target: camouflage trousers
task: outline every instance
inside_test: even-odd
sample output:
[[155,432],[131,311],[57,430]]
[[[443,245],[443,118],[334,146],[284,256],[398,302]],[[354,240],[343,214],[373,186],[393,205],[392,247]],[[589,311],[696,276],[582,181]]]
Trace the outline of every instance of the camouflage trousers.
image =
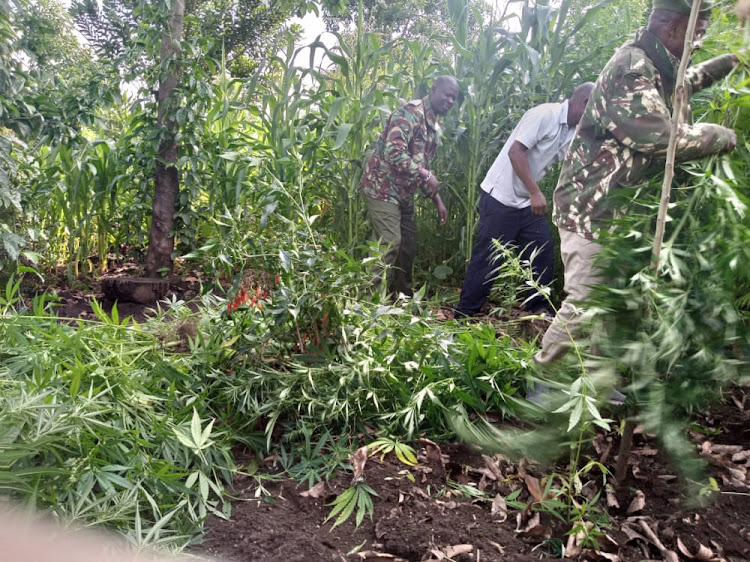
[[594,265],[594,259],[601,250],[601,245],[564,228],[559,228],[561,256],[564,267],[564,288],[567,296],[544,335],[542,342],[542,349],[533,357],[536,363],[544,367],[562,358],[571,346],[571,336],[576,337],[582,313],[580,302],[586,300],[590,293],[592,286],[601,283],[600,273]]
[[398,204],[383,201],[365,196],[366,205],[373,230],[373,238],[384,248],[383,262],[373,267],[374,285],[379,290],[385,268],[388,291],[395,294],[402,293],[412,296],[412,273],[417,243],[417,230],[414,212],[414,201],[412,200]]

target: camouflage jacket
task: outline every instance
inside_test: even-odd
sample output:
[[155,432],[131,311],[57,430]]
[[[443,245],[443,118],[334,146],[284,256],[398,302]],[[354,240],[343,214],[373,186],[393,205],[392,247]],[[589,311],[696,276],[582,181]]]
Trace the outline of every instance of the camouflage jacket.
[[360,183],[360,189],[363,194],[374,199],[396,203],[405,202],[411,199],[418,188],[428,197],[434,196],[428,190],[426,183],[418,173],[419,168],[429,169],[429,164],[436,154],[440,129],[436,115],[430,106],[429,97],[421,99],[409,101],[391,114],[367,164]]
[[[654,35],[642,28],[612,56],[600,74],[564,161],[554,196],[553,220],[557,226],[577,233],[590,240],[597,239],[597,230],[606,227],[608,221],[621,212],[634,191],[622,188],[635,187],[645,182],[648,177],[663,168],[670,135],[671,104],[679,62]],[[677,134],[676,157],[679,162],[723,151],[729,143],[730,130],[715,124],[704,123],[692,125],[688,105]],[[728,74],[733,68],[732,55],[728,53],[691,68],[686,73],[686,91],[687,97]]]

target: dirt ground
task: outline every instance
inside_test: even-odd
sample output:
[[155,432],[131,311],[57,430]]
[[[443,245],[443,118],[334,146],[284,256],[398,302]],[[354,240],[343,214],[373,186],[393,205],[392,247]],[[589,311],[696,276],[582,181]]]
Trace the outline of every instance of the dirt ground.
[[[73,288],[60,281],[56,293],[60,301],[55,307],[55,314],[61,318],[82,318],[92,320],[97,319],[91,307],[91,299],[96,298],[102,306],[103,310],[109,314],[114,304],[106,296],[95,283],[83,284],[79,287]],[[166,299],[176,298],[188,302],[199,296],[201,287],[200,280],[197,275],[180,276],[174,275],[170,279],[169,290],[165,297]],[[117,302],[117,308],[120,318],[131,317],[137,322],[142,322],[151,314],[150,310],[155,305],[146,305],[130,302]]]
[[[590,497],[602,492],[596,507],[602,511],[589,517],[599,523],[602,534],[595,537],[600,549],[597,553],[566,534],[572,528],[549,513],[554,508],[542,495],[546,477],[534,467],[480,454],[465,445],[417,443],[419,464],[409,468],[389,453],[382,461],[378,455],[369,457],[364,468],[365,483],[377,491],[372,519],[366,517],[357,529],[352,519],[332,530],[332,520],[324,524],[332,500],[351,484],[351,472],[312,488],[284,479],[264,484],[269,496],[256,497],[257,483],[252,477],[240,476],[235,481],[237,499],[233,502],[231,520],[209,519],[206,539],[195,551],[229,561],[286,562],[364,560],[529,561],[551,556],[566,544],[567,560],[606,560],[626,562],[644,560],[724,560],[728,562],[750,561],[750,489],[746,475],[750,460],[750,391],[737,389],[717,411],[699,420],[711,438],[695,434],[697,450],[706,458],[720,489],[709,506],[695,509],[681,507],[680,483],[650,437],[637,432],[626,482],[608,494],[601,487],[601,475],[594,474],[584,483]],[[611,467],[616,455],[617,437],[602,434],[597,441],[597,455]],[[517,499],[531,506],[525,510],[511,508],[501,499],[520,489]],[[468,498],[451,482],[471,486],[482,493],[480,497]],[[267,474],[274,474],[273,460],[267,460]]]
[[[257,479],[239,474],[234,484],[231,520],[209,519],[205,539],[192,552],[231,562],[301,562],[366,560],[378,562],[445,560],[486,562],[499,561],[527,561],[560,557],[563,544],[567,560],[605,560],[627,562],[645,560],[750,561],[750,480],[746,477],[750,464],[750,388],[735,389],[719,409],[696,419],[703,433],[693,435],[697,450],[708,462],[720,491],[706,508],[690,509],[681,506],[680,483],[651,437],[637,431],[626,481],[618,489],[603,489],[601,474],[592,473],[583,483],[585,496],[601,494],[587,520],[599,523],[590,532],[599,546],[596,551],[571,532],[571,526],[553,515],[562,511],[543,493],[546,474],[567,472],[564,466],[542,471],[535,467],[481,454],[463,444],[415,442],[419,463],[411,468],[390,454],[381,459],[379,455],[368,457],[363,472],[364,482],[376,492],[373,518],[365,517],[360,526],[355,528],[354,517],[332,530],[332,521],[324,522],[331,509],[328,504],[352,484],[352,473],[345,472],[312,488],[281,477],[276,459],[265,459],[259,471],[276,478],[262,481],[266,493],[259,493]],[[62,302],[56,313],[63,318],[94,317],[89,304],[90,290],[59,290]],[[613,434],[598,436],[594,457],[613,469],[619,437]],[[198,278],[175,278],[169,292],[184,300],[198,294]],[[121,317],[131,315],[139,322],[148,314],[148,307],[123,302],[117,306]],[[503,499],[514,493],[528,508],[522,509]],[[544,330],[539,320],[530,327],[534,334]],[[113,305],[103,299],[105,311]]]

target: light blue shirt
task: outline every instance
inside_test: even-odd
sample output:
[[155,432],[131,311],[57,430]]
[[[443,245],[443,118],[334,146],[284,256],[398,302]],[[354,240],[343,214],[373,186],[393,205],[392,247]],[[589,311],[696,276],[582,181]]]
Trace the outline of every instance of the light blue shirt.
[[504,205],[519,209],[530,206],[530,196],[526,188],[514,172],[508,153],[513,144],[518,141],[528,149],[527,154],[530,170],[535,181],[539,182],[551,166],[563,160],[575,131],[567,125],[568,107],[568,99],[561,103],[546,103],[535,107],[527,111],[512,132],[481,184],[481,188],[495,199]]

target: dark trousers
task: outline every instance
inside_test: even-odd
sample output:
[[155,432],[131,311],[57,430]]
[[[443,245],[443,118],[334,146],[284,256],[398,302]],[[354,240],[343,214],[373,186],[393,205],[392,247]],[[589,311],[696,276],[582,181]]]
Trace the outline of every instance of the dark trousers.
[[[530,207],[519,209],[506,206],[497,201],[484,191],[480,195],[478,235],[467,270],[456,312],[460,315],[469,316],[478,313],[488,297],[493,283],[491,272],[499,266],[499,262],[492,262],[493,239],[497,239],[504,244],[511,244],[522,252],[521,258],[526,260],[535,249],[540,249],[532,264],[534,280],[541,286],[546,286],[552,281],[554,262],[554,244],[546,217],[533,215]],[[523,306],[528,310],[549,309],[547,301],[541,296],[537,296]]]
[[[389,293],[412,295],[412,275],[417,243],[417,228],[416,224],[413,199],[398,204],[377,200],[369,197],[365,197],[366,204],[373,229],[373,238],[384,246],[383,263],[388,266],[387,277],[387,288]],[[382,277],[382,267],[376,266],[373,271],[375,278],[375,286],[379,287]]]

